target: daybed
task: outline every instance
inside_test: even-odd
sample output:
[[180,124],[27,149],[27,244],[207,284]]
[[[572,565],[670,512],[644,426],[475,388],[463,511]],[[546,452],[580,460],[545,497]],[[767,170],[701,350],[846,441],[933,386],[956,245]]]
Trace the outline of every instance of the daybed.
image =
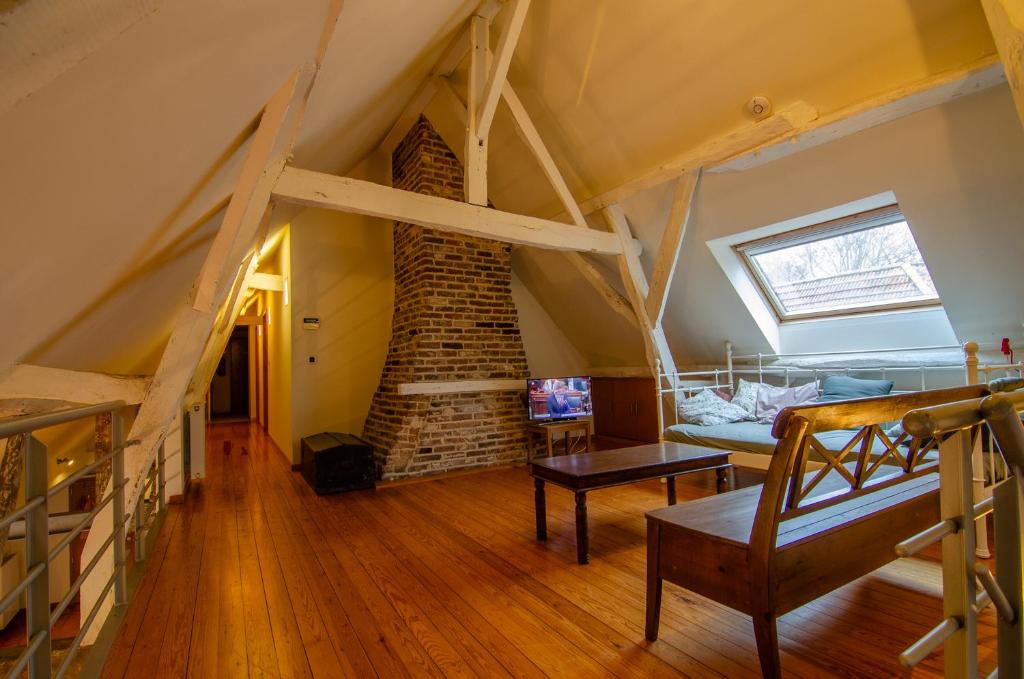
[[[830,375],[838,374],[858,377],[888,379],[894,382],[893,394],[984,383],[1003,374],[1024,374],[1024,363],[979,366],[977,343],[967,342],[961,347],[927,347],[871,352],[848,352],[790,355],[777,354],[733,355],[731,342],[726,342],[726,361],[723,367],[659,375],[659,384],[663,439],[726,450],[733,453],[731,462],[737,466],[767,470],[777,441],[772,435],[772,425],[746,421],[717,425],[697,425],[682,422],[676,407],[680,401],[701,391],[711,389],[734,393],[741,376],[753,382],[788,386],[811,382],[821,383]],[[975,479],[975,498],[980,500],[990,496],[992,486],[1006,476],[1005,466],[990,452],[983,455],[980,444],[976,450],[975,469],[986,469],[985,478]],[[852,431],[821,432],[818,437],[827,450],[838,453],[851,440]],[[989,556],[986,530],[982,521],[978,528],[978,554],[985,559]],[[808,461],[808,469],[819,467],[824,459],[812,451]],[[884,452],[876,440],[872,445],[872,454]]]

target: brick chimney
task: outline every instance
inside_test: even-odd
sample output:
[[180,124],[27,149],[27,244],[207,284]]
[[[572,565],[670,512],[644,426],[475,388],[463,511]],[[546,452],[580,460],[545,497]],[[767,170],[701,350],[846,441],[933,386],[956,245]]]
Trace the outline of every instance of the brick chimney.
[[[395,294],[392,331],[386,363],[362,435],[374,446],[379,473],[385,480],[456,469],[486,466],[521,459],[525,454],[525,408],[521,396],[526,384],[517,390],[400,395],[400,384],[527,378],[528,370],[515,307],[511,295],[511,247],[507,244],[396,222],[394,229]],[[393,186],[401,189],[463,201],[463,171],[460,162],[422,115],[392,155]]]

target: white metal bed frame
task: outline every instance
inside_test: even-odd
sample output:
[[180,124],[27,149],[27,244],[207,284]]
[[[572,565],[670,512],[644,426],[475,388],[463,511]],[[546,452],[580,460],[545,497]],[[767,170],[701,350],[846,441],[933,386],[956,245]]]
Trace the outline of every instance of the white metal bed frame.
[[[748,376],[760,383],[771,377],[788,387],[795,379],[806,378],[820,384],[820,378],[836,374],[855,375],[872,374],[884,379],[908,373],[917,373],[920,377],[920,390],[929,389],[928,378],[939,373],[960,373],[965,385],[987,383],[996,377],[1013,374],[1024,378],[1024,362],[981,365],[978,356],[978,343],[968,341],[962,345],[946,345],[877,350],[860,350],[782,354],[734,354],[732,341],[727,341],[725,366],[663,374],[658,364],[657,392],[659,404],[659,428],[662,438],[668,422],[679,425],[678,406],[681,393],[684,399],[702,390],[713,389],[735,391],[739,378]],[[932,365],[884,364],[828,368],[787,365],[775,362],[789,359],[874,354],[893,354],[912,355],[939,350],[962,350],[964,358],[961,363]],[[990,499],[995,485],[1007,478],[1008,472],[1001,458],[991,449],[983,454],[980,439],[973,452],[973,489],[975,501]],[[766,469],[771,457],[736,451],[734,464]],[[976,536],[977,555],[981,558],[990,558],[986,523],[979,519]],[[893,393],[903,393],[915,390],[901,389]],[[670,417],[666,417],[666,407],[670,408]],[[986,463],[990,473],[986,476]]]

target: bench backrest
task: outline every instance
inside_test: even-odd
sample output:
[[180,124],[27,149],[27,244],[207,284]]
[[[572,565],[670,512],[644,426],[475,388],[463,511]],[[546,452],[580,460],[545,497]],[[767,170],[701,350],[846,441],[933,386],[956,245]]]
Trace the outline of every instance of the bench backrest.
[[[909,410],[984,396],[990,393],[985,385],[969,386],[878,397],[821,403],[784,409],[775,420],[772,433],[778,439],[763,487],[752,530],[750,546],[752,553],[767,561],[774,550],[780,522],[927,474],[937,472],[937,461],[926,453],[937,447],[937,442],[910,438],[906,432],[891,438],[885,433],[888,426],[901,420]],[[849,439],[840,447],[823,444],[818,434],[849,429]],[[814,452],[826,462],[815,474],[807,474],[808,462]]]

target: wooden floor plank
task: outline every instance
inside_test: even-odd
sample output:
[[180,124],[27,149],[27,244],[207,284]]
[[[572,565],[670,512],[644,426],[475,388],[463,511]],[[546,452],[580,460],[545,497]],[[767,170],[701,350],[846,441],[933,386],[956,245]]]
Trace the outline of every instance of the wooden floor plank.
[[[523,466],[325,497],[316,497],[262,430],[239,424],[212,426],[208,434],[207,477],[191,491],[184,506],[171,507],[105,667],[103,677],[332,677],[499,676],[752,677],[760,673],[749,617],[674,586],[666,586],[661,638],[652,644],[643,639],[645,596],[645,511],[665,505],[665,486],[653,481],[590,493],[591,565],[576,565],[573,495],[553,488],[548,494],[548,542],[535,541],[532,482]],[[911,672],[898,666],[896,654],[936,622],[941,613],[941,576],[937,563],[915,559],[896,562],[780,618],[782,661],[786,677],[941,677],[942,653],[933,654]],[[714,493],[714,475],[694,474],[677,482],[680,502]],[[990,608],[979,617],[982,669],[994,665],[995,621]]]
[[[351,556],[362,564],[367,574],[387,599],[391,606],[409,625],[420,644],[427,648],[438,667],[448,676],[503,676],[507,674],[480,642],[440,605],[412,574],[404,570],[366,527],[345,505],[351,503],[333,503],[326,501],[311,503],[310,511],[315,513],[322,532],[333,549],[343,549],[343,544],[348,542],[352,552]],[[296,488],[302,498],[312,499],[308,489]]]
[[170,506],[167,511],[162,527],[148,560],[141,566],[144,570],[136,588],[131,605],[127,611],[106,659],[101,675],[102,679],[120,679],[125,676],[132,652],[139,636],[152,594],[156,588],[164,561],[164,557],[171,537],[178,534],[176,527],[177,522],[184,510],[181,506]]

